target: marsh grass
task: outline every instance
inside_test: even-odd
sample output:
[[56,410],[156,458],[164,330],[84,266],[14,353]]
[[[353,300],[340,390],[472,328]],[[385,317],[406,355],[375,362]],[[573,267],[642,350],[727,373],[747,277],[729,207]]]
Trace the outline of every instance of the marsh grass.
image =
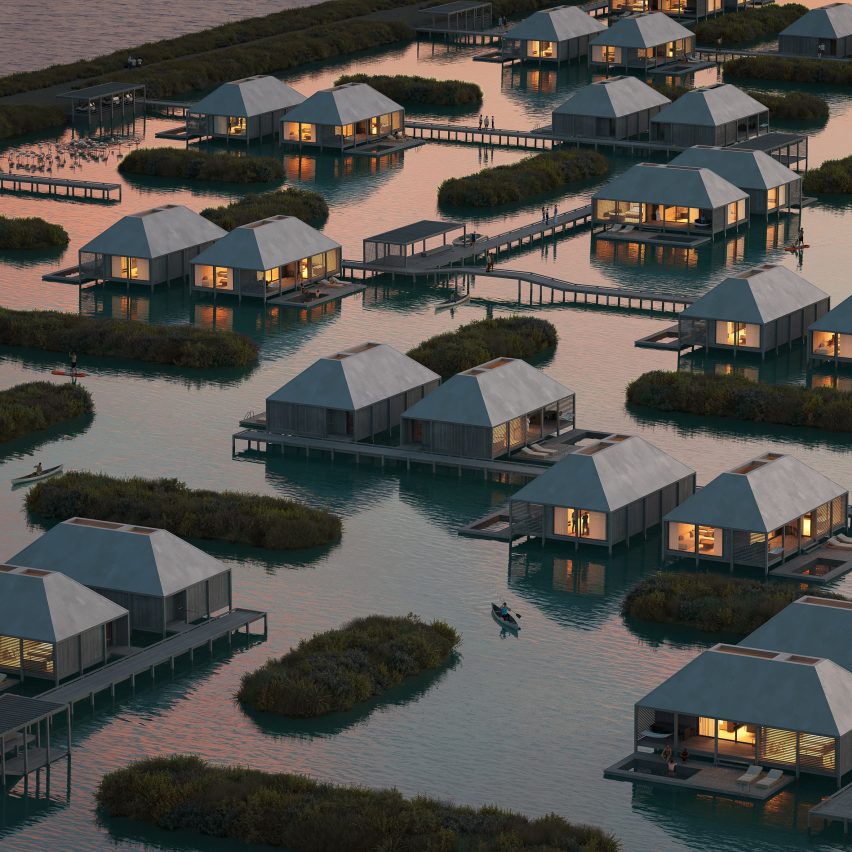
[[4,442],[58,425],[66,421],[93,414],[94,407],[90,393],[84,388],[77,385],[37,381],[17,385],[0,392],[0,441]]

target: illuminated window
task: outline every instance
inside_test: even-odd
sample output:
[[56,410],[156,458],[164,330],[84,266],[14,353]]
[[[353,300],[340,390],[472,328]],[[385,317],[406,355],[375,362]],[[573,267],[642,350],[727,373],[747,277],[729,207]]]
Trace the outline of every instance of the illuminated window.
[[716,320],[716,341],[718,345],[742,347],[758,349],[760,345],[760,329],[757,324],[722,321]]
[[122,256],[112,256],[112,277],[128,280],[148,280],[149,272],[149,264],[147,259]]
[[354,136],[354,124],[348,124],[343,126],[335,126],[334,131],[336,136],[350,137]]
[[495,456],[503,454],[507,451],[507,436],[508,432],[506,423],[492,428],[492,455]]
[[675,522],[669,522],[668,527],[668,546],[669,550],[694,553],[696,549],[695,524],[691,524]]
[[833,357],[835,353],[835,348],[838,341],[837,339],[838,335],[834,332],[818,331],[814,331],[812,335],[812,353],[827,356]]
[[553,524],[554,534],[569,537],[602,541],[606,541],[606,517],[604,513],[580,509],[556,507],[553,510]]
[[324,254],[320,253],[311,257],[310,261],[311,265],[311,277],[316,278],[324,277],[325,271]]
[[719,528],[699,525],[698,530],[698,555],[720,557],[723,553],[723,530]]
[[809,512],[802,517],[802,537],[812,537],[812,513]]
[[339,252],[336,248],[325,252],[326,275],[336,274],[340,271],[339,264]]
[[246,135],[247,129],[247,119],[244,117],[236,117],[232,116],[228,118],[228,136],[242,136]]

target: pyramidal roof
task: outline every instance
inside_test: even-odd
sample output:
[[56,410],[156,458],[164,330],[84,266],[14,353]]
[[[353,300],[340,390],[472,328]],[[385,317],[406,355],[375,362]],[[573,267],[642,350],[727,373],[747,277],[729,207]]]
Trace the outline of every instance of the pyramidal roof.
[[79,251],[151,259],[214,241],[225,235],[227,231],[183,205],[169,204],[125,216],[82,247]]
[[0,631],[6,636],[50,643],[57,643],[127,615],[125,609],[61,573],[6,565],[0,565]]
[[852,4],[837,2],[809,11],[781,32],[780,36],[792,36],[810,38],[841,39],[852,35]]
[[367,342],[318,360],[268,397],[267,402],[283,402],[349,411],[355,411],[434,381],[440,381],[440,376],[387,344]]
[[504,37],[509,39],[526,40],[536,40],[558,42],[598,33],[605,29],[605,25],[593,18],[577,6],[563,6],[550,9],[538,11],[528,17],[508,30]]
[[740,189],[749,190],[765,190],[801,180],[801,177],[774,158],[762,151],[728,147],[706,146],[694,146],[685,150],[669,162],[673,165],[708,168]]
[[627,48],[646,48],[684,39],[694,39],[694,33],[679,24],[663,13],[655,12],[621,19],[591,39],[590,44],[613,46]]
[[662,110],[652,118],[652,123],[669,124],[679,124],[716,127],[767,111],[767,107],[732,84],[716,84],[704,88],[692,90],[684,94]]
[[523,360],[507,358],[498,358],[455,375],[422,400],[416,403],[403,414],[405,418],[491,428],[567,397],[573,396],[574,392]]
[[263,271],[329,250],[340,248],[340,244],[332,240],[296,217],[280,215],[271,217],[235,228],[195,257],[191,263]]
[[694,474],[694,470],[638,436],[612,436],[598,443],[569,454],[513,495],[512,501],[554,506],[579,507],[593,511],[610,512],[618,509]]
[[166,530],[83,518],[72,518],[55,526],[9,560],[9,564],[58,572],[88,587],[161,597],[165,597],[229,570],[224,564]]
[[305,98],[301,93],[274,77],[263,75],[257,75],[250,77],[225,83],[190,107],[191,113],[240,117],[250,117],[276,111],[289,109],[303,102]]
[[377,116],[402,110],[403,107],[365,83],[354,82],[316,92],[288,113],[283,120],[310,123],[321,125],[345,125]]
[[829,298],[827,294],[796,273],[783,266],[772,264],[764,264],[725,279],[683,311],[680,316],[696,318],[764,324]]
[[752,532],[768,533],[833,499],[848,494],[845,488],[792,456],[768,453],[733,470],[722,473],[666,515],[664,521],[706,525],[721,528]]
[[847,334],[852,334],[852,296],[850,296],[811,325],[808,329],[836,332]]
[[554,110],[554,114],[568,114],[612,118],[618,118],[658,106],[669,104],[670,100],[652,87],[632,76],[620,76],[594,82],[580,89]]

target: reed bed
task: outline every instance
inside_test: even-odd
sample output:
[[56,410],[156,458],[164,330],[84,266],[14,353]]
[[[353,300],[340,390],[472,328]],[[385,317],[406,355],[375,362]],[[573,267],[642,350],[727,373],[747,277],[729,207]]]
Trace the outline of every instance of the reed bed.
[[335,82],[335,86],[350,83],[365,83],[386,96],[403,105],[430,105],[457,107],[464,106],[477,107],[482,104],[483,94],[481,89],[477,84],[456,80],[442,80],[411,75],[373,75],[360,73],[340,76]]
[[316,228],[322,227],[328,219],[329,209],[324,198],[318,193],[300,188],[292,187],[266,193],[248,195],[227,205],[202,210],[201,215],[228,231],[240,226],[272,216],[282,215],[293,216]]
[[91,395],[86,389],[76,385],[37,381],[17,385],[0,392],[0,443],[45,429],[76,418],[93,414],[94,408]]
[[0,215],[0,250],[42,249],[63,248],[67,246],[69,242],[68,234],[61,225],[55,224],[38,217],[8,218]]
[[240,157],[227,153],[218,153],[166,147],[162,148],[138,148],[128,154],[119,164],[118,171],[125,174],[183,179],[193,181],[221,182],[238,184],[282,182],[285,176],[282,161],[271,157]]

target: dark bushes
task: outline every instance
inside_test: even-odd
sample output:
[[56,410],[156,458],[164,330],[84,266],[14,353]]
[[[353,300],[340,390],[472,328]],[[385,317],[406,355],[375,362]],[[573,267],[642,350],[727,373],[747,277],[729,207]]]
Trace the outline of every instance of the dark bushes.
[[315,547],[337,541],[341,534],[341,521],[335,515],[288,499],[226,491],[192,490],[176,479],[115,478],[102,474],[73,472],[39,483],[27,496],[26,504],[28,511],[39,517],[63,520],[73,515],[167,529],[176,535],[187,538],[212,539],[278,550]]
[[58,385],[48,382],[31,382],[17,385],[0,393],[0,441],[4,442],[39,430],[43,430],[64,421],[91,414],[94,409],[91,396],[87,390],[77,385],[67,384]]
[[445,378],[498,357],[506,357],[527,359],[541,354],[555,347],[558,341],[557,329],[548,321],[530,317],[510,317],[476,321],[462,326],[456,330],[431,337],[406,354]]
[[803,191],[810,195],[839,194],[852,194],[852,155],[843,159],[825,161],[820,167],[811,169],[806,173],[803,183]]
[[783,5],[774,4],[723,15],[697,23],[694,28],[697,43],[701,45],[713,45],[719,43],[723,45],[751,42],[776,36],[808,11],[807,7],[796,2]]
[[843,86],[852,85],[852,61],[823,61],[808,58],[794,59],[769,56],[737,58],[724,63],[723,69],[725,78],[729,82],[735,79],[754,79],[801,83],[813,83]]
[[420,76],[404,75],[381,75],[354,74],[342,76],[335,81],[335,86],[347,83],[365,83],[395,101],[403,105],[477,106],[482,103],[483,96],[481,88],[477,84],[456,80],[440,80]]
[[234,183],[262,183],[279,182],[284,179],[283,163],[271,157],[239,157],[226,153],[217,153],[175,148],[140,148],[131,152],[120,162],[118,169],[121,173],[192,180]]
[[68,123],[68,112],[59,107],[49,106],[19,105],[0,104],[0,139],[6,139],[30,133],[62,127]]
[[17,311],[0,308],[0,345],[17,346],[65,353],[73,350],[82,355],[122,358],[189,368],[244,367],[257,361],[257,346],[252,340],[233,332],[208,330],[187,325],[150,325],[138,322],[68,314],[50,311]]
[[[796,583],[766,582],[707,574],[664,572],[645,578],[629,591],[622,604],[622,613],[625,617],[662,624],[683,625],[704,631],[745,635],[753,631],[803,594],[800,586]],[[807,594],[839,599],[845,599],[840,595],[809,589]]]
[[826,388],[809,389],[796,386],[759,384],[738,375],[700,375],[678,372],[652,371],[642,375],[628,385],[626,393],[628,403],[666,411],[684,412],[703,415],[738,418],[744,420],[782,425],[807,426],[834,432],[852,432],[852,393]]
[[202,835],[305,852],[399,850],[410,852],[440,852],[519,850],[554,852],[617,852],[620,845],[614,837],[594,827],[571,824],[554,813],[534,820],[490,806],[477,809],[454,805],[421,796],[407,800],[398,791],[343,787],[317,782],[302,775],[274,774],[241,767],[214,767],[196,756],[172,756],[146,759],[104,775],[97,792],[97,802],[111,818],[122,817],[154,825],[165,830],[188,830]]
[[224,206],[202,210],[201,215],[228,231],[245,224],[278,215],[294,216],[314,227],[322,227],[328,219],[329,209],[324,198],[318,193],[304,189],[294,187],[267,193],[248,195],[239,200]]
[[606,174],[610,165],[604,156],[594,151],[573,150],[550,152],[526,158],[517,163],[489,168],[465,177],[447,179],[440,186],[438,192],[439,204],[457,207],[491,207],[520,202],[544,193],[560,190],[572,183]]
[[237,698],[254,710],[278,713],[292,717],[313,717],[346,710],[425,670],[433,669],[444,663],[461,640],[455,629],[440,621],[425,624],[412,614],[405,617],[370,616],[352,621],[341,628],[316,635],[279,659],[270,659],[261,668],[243,675]]
[[69,241],[68,234],[62,226],[48,222],[38,217],[14,218],[6,218],[0,214],[0,250],[21,249],[38,249],[63,248],[67,246]]

